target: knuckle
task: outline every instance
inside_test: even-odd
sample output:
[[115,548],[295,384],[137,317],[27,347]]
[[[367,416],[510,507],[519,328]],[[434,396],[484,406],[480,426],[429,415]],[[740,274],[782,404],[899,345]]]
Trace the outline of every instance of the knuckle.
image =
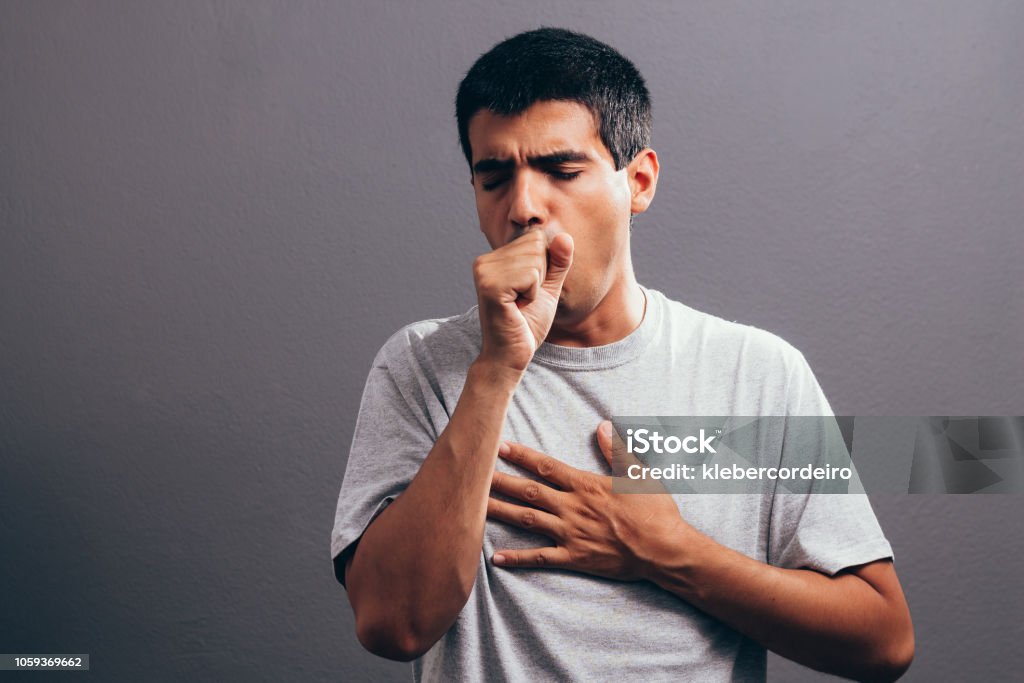
[[527,511],[522,514],[521,522],[524,527],[532,527],[536,524],[537,520],[536,514],[532,511]]
[[543,566],[547,564],[547,559],[543,551],[541,551],[536,553],[534,561],[537,566]]
[[550,475],[555,469],[556,465],[553,459],[549,458],[544,458],[538,463],[537,470],[540,475],[546,477]]
[[483,262],[474,263],[473,272],[473,277],[479,288],[490,288],[494,283],[495,278],[494,269],[490,264]]
[[530,484],[525,488],[524,493],[525,498],[531,501],[536,500],[540,495],[540,489],[538,485],[534,484]]

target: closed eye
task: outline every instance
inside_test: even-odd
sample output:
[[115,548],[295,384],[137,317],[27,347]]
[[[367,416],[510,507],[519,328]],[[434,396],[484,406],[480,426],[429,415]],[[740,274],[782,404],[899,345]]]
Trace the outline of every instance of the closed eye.
[[489,191],[493,190],[507,180],[507,177],[502,177],[491,181],[483,183],[482,187],[485,191]]
[[[564,172],[552,169],[546,172],[557,180],[570,181],[578,177],[583,171]],[[508,179],[508,177],[500,177],[482,184],[482,188],[486,191],[494,190]]]

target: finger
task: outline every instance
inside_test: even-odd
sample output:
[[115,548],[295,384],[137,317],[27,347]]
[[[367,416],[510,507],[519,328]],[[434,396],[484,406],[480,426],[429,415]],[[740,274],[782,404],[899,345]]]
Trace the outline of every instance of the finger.
[[637,464],[642,464],[633,454],[628,451],[625,443],[614,429],[612,421],[605,420],[598,425],[597,436],[599,447],[606,460],[612,469],[614,476],[623,476],[630,465]]
[[551,488],[533,480],[499,472],[495,472],[492,478],[491,491],[522,501],[551,512],[557,512],[560,508],[557,492]]
[[526,262],[537,265],[546,271],[548,258],[547,243],[543,240],[543,235],[538,233],[536,237],[528,239],[522,238],[491,252],[480,255],[477,259],[483,267],[503,269],[509,266]]
[[508,449],[499,447],[499,455],[505,459],[521,467],[538,475],[565,490],[571,490],[573,482],[582,472],[565,464],[549,456],[518,443],[504,442]]
[[557,540],[561,535],[560,531],[562,524],[558,517],[543,511],[489,498],[488,501],[487,516],[523,529],[538,532]]
[[628,450],[627,445],[615,429],[613,423],[606,420],[599,425],[597,432],[599,447],[612,469],[612,476],[610,483],[612,490],[621,493],[641,493],[668,494],[667,490],[660,480],[650,479],[635,480],[629,476],[629,468],[634,465],[645,467],[644,463]]
[[502,550],[495,553],[492,559],[495,565],[507,568],[571,568],[571,556],[565,548],[557,547],[547,547],[522,550]]
[[519,257],[504,264],[501,270],[497,272],[497,277],[516,294],[527,298],[531,300],[535,298],[544,277],[543,263],[529,256]]
[[474,263],[474,276],[478,284],[486,289],[507,290],[512,289],[519,293],[529,288],[539,288],[545,279],[548,265],[547,247],[543,233],[537,233],[529,239],[524,238],[491,252],[479,256]]
[[511,300],[521,298],[531,301],[535,299],[544,280],[547,265],[544,254],[520,253],[507,255],[489,265],[489,274],[495,285],[505,290],[509,295]]
[[574,244],[572,237],[567,233],[560,233],[553,238],[548,246],[547,271],[542,287],[556,296],[560,293],[567,275],[573,262]]
[[538,268],[531,268],[530,271],[532,278],[528,288],[520,291],[520,298],[523,305],[536,300],[541,287],[544,275],[542,270]]
[[528,256],[542,260],[546,266],[548,258],[548,238],[544,232],[538,231],[529,231],[494,252],[495,256],[508,257],[523,255]]

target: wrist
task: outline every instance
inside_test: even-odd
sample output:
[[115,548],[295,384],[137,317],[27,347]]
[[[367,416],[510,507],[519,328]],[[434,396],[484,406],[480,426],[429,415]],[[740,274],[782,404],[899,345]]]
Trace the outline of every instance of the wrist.
[[511,396],[524,374],[525,370],[481,356],[474,360],[470,366],[467,377],[468,381],[480,381],[493,390],[505,390]]
[[654,536],[648,546],[646,555],[643,559],[642,577],[664,589],[678,594],[683,593],[693,596],[699,587],[698,575],[701,567],[714,551],[715,542],[681,519],[678,524],[667,531]]

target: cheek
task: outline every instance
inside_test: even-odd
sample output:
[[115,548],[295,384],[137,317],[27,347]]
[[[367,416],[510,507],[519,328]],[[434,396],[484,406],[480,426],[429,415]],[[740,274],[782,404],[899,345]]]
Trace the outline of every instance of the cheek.
[[619,200],[606,194],[595,197],[587,207],[587,213],[583,220],[587,228],[577,241],[578,275],[596,287],[615,271],[621,262],[628,238],[628,206],[624,211]]
[[479,228],[492,250],[502,245],[496,230],[501,225],[494,220],[494,208],[489,203],[483,202],[478,198],[476,204]]
[[607,182],[601,184],[599,191],[594,194],[587,203],[587,223],[591,226],[590,235],[595,249],[601,252],[602,257],[608,258],[620,249],[622,241],[628,238],[628,224],[630,213],[630,206],[628,188],[624,191],[619,183]]
[[623,172],[605,175],[592,188],[588,188],[588,212],[596,217],[600,217],[601,222],[617,224],[629,220],[631,200],[630,189]]

